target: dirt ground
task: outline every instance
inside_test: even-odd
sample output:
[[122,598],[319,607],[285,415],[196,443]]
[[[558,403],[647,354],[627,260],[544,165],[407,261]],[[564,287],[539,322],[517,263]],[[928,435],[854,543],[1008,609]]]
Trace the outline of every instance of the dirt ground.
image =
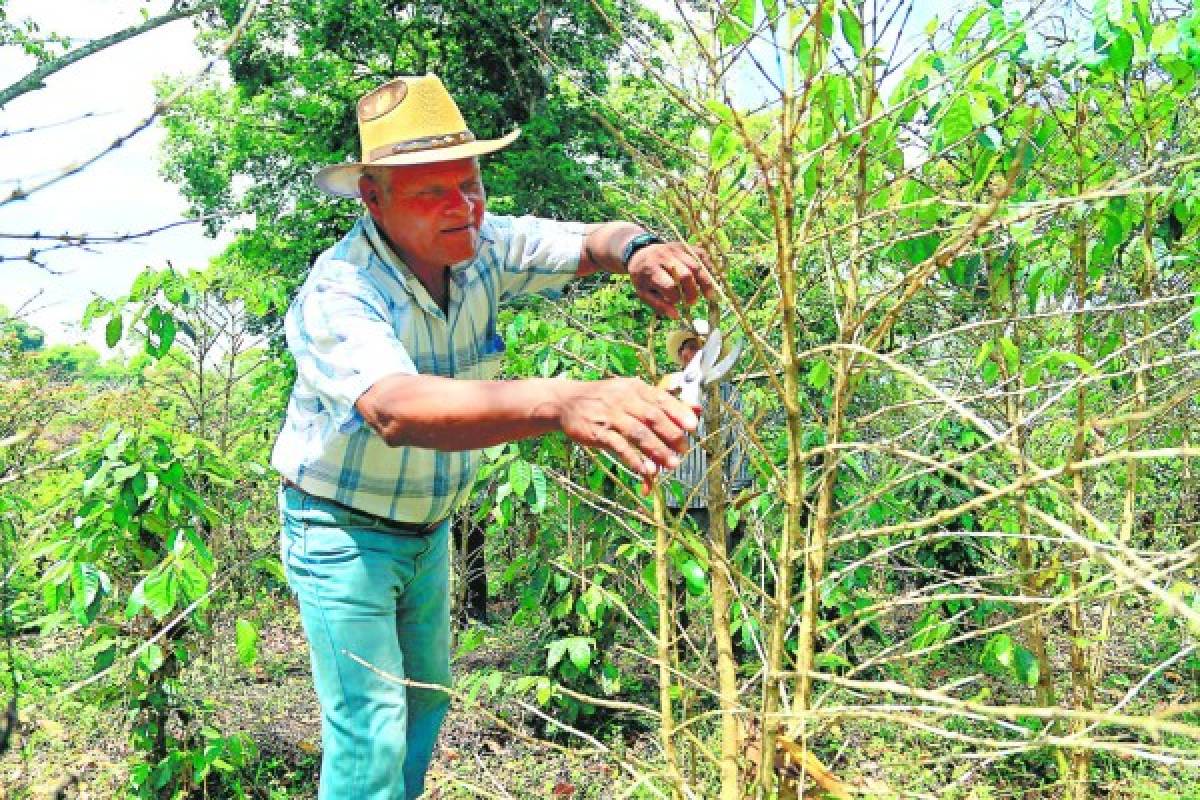
[[[285,602],[271,619],[260,625],[259,663],[247,670],[233,658],[232,630],[224,634],[219,626],[214,641],[227,638],[230,646],[201,658],[187,672],[187,691],[206,703],[209,723],[224,733],[241,732],[253,738],[260,752],[247,789],[250,796],[280,800],[314,800],[320,753],[320,713],[310,678],[307,646],[294,607]],[[83,666],[69,662],[79,643],[67,635],[47,638],[28,637],[15,642],[23,663],[42,665],[26,676],[31,685],[29,697],[21,697],[20,722],[12,751],[0,758],[0,799],[41,800],[62,793],[64,797],[92,800],[117,797],[128,779],[129,748],[126,723],[119,710],[98,711],[93,704],[99,693],[86,690],[63,702],[55,692],[87,676]],[[447,717],[429,777],[429,794],[443,798],[509,797],[520,798],[599,798],[609,796],[613,767],[602,758],[590,757],[519,738],[456,702]],[[516,654],[513,639],[496,636],[456,664],[456,675],[489,667],[504,668]]]
[[[315,800],[320,750],[320,714],[310,680],[307,647],[294,606],[284,599],[260,625],[259,663],[248,669],[236,662],[231,622],[217,623],[212,653],[202,654],[186,672],[186,695],[202,702],[208,722],[223,733],[241,732],[255,740],[260,754],[242,782],[249,797],[265,800]],[[13,750],[0,758],[0,799],[31,800],[60,796],[88,800],[117,797],[128,781],[128,725],[113,689],[99,684],[63,700],[61,690],[88,676],[74,633],[45,637],[27,636],[16,642],[23,689],[20,722]],[[475,707],[467,708],[456,700],[446,721],[429,777],[430,795],[446,799],[487,798],[600,800],[614,796],[614,788],[632,782],[621,760],[575,744],[571,749],[513,734]],[[846,728],[830,765],[863,775],[895,778],[911,771],[910,758],[924,745],[902,733]],[[1142,766],[1131,781],[1128,772],[1111,774],[1097,797],[1143,800],[1200,800],[1200,789],[1189,795],[1188,781],[1166,767]],[[483,630],[483,644],[456,662],[456,674],[460,679],[492,669],[509,670],[537,648],[514,625]],[[952,768],[943,763],[940,770],[925,768],[931,780],[918,780],[899,796],[942,798],[935,776],[953,774],[968,798],[1050,797],[1044,794],[991,793],[992,778],[983,764],[958,763]],[[654,761],[654,732],[620,720],[620,737],[607,736],[606,744]],[[502,703],[488,705],[526,735],[538,728],[528,713]],[[1195,687],[1174,685],[1165,700],[1194,698]]]

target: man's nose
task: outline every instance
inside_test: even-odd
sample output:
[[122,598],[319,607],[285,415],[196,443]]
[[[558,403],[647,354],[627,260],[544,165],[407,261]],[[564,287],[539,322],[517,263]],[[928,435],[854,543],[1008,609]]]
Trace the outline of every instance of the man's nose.
[[468,193],[456,188],[451,191],[448,197],[447,207],[452,213],[471,212],[476,201],[474,197]]

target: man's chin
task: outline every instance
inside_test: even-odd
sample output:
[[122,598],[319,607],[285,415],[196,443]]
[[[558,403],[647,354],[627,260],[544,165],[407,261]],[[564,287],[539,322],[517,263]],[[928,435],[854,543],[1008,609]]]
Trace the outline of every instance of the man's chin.
[[478,240],[477,239],[471,247],[453,248],[448,251],[449,258],[448,261],[453,266],[457,266],[471,261],[475,259],[479,252]]
[[467,261],[473,259],[479,252],[481,240],[478,231],[469,229],[448,234],[450,241],[446,251],[455,257],[455,262]]

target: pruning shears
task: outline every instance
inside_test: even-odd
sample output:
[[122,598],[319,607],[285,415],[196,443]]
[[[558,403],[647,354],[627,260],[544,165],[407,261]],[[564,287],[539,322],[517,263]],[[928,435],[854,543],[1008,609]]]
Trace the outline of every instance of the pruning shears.
[[[740,338],[734,341],[727,355],[721,359],[723,338],[719,328],[706,337],[704,345],[690,360],[683,370],[667,374],[658,383],[659,387],[674,395],[698,412],[703,409],[704,389],[717,382],[726,375],[740,356],[745,342]],[[653,478],[643,478],[642,494],[649,494]]]
[[717,328],[707,337],[703,346],[692,358],[682,371],[670,373],[660,381],[659,386],[669,392],[676,395],[681,401],[696,409],[703,409],[704,389],[723,378],[740,356],[745,342],[740,338],[736,339],[725,357],[720,358],[723,340],[721,331]]

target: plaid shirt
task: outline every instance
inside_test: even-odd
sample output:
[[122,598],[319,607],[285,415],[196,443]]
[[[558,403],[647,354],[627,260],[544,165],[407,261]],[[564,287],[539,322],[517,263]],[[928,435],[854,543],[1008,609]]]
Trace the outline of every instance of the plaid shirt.
[[[677,483],[667,487],[664,498],[668,507],[695,509],[708,508],[708,457],[704,445],[706,433],[703,416],[695,433],[689,437],[690,448],[677,468],[666,474]],[[748,460],[744,450],[743,440],[746,436],[741,415],[741,400],[739,392],[729,381],[718,383],[721,406],[727,416],[726,421],[719,431],[722,435],[719,453],[724,453],[723,474],[729,495],[752,484]]]
[[344,238],[318,258],[286,315],[284,331],[298,370],[285,421],[272,453],[272,466],[305,491],[369,513],[407,523],[425,524],[447,517],[468,494],[480,461],[480,451],[446,452],[416,447],[390,447],[365,423],[354,404],[376,381],[393,374],[426,374],[467,379],[493,379],[501,367],[505,341],[497,331],[498,303],[520,294],[555,294],[576,275],[583,241],[583,225],[535,218],[486,215],[481,229],[482,245],[476,258],[452,267],[445,315],[425,289],[381,237],[369,215],[362,218]]

